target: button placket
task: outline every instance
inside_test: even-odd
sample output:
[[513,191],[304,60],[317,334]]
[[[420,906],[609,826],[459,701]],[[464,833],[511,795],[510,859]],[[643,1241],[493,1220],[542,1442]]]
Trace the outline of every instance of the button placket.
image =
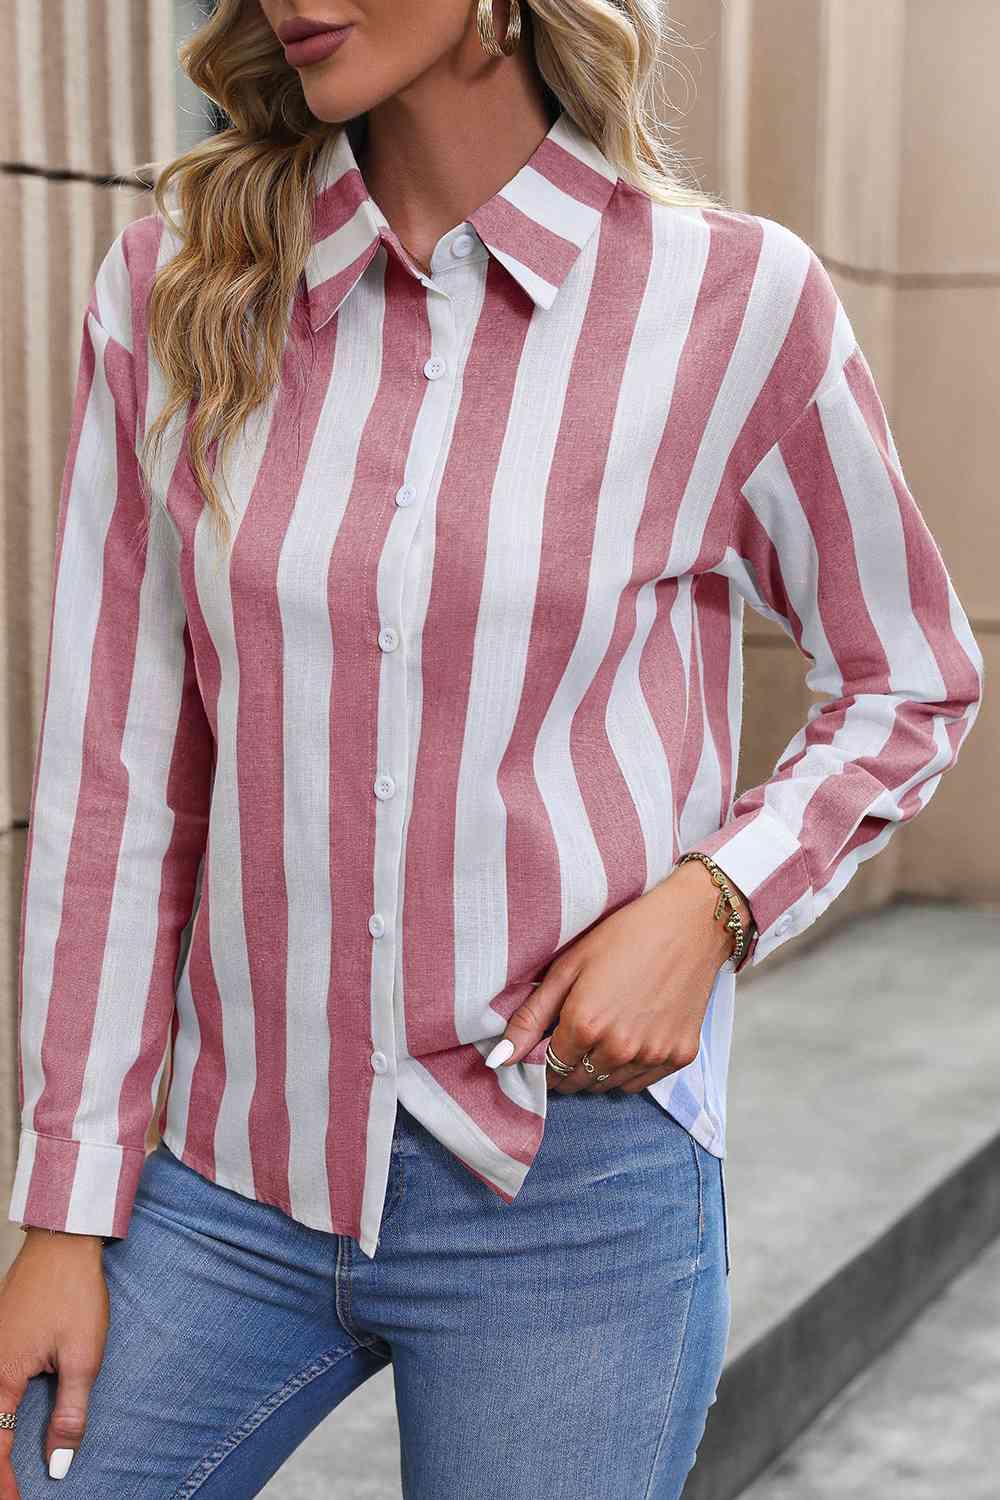
[[431,334],[429,355],[416,366],[415,377],[424,387],[401,481],[392,495],[396,510],[384,542],[378,573],[379,629],[372,649],[381,654],[376,669],[379,679],[375,754],[370,793],[376,800],[373,906],[366,923],[372,946],[372,990],[370,1060],[374,1088],[391,1101],[396,1091],[397,1040],[406,1030],[397,1026],[399,999],[396,978],[398,963],[396,918],[399,908],[409,770],[409,701],[407,653],[401,650],[411,628],[405,616],[407,566],[422,519],[422,506],[432,488],[447,430],[454,388],[457,343],[451,298],[427,294],[425,306]]

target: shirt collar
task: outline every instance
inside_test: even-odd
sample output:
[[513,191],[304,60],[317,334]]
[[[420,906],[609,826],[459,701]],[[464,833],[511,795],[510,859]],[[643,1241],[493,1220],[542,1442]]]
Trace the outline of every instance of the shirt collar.
[[[619,176],[614,166],[565,110],[561,110],[530,158],[503,187],[466,217],[489,251],[529,294],[537,306],[549,307],[578,256],[597,227]],[[408,254],[368,192],[351,145],[351,131],[345,126],[335,129],[313,159],[314,201],[313,240],[304,268],[310,325],[315,331],[331,318],[363,273],[383,240],[416,277],[425,275]]]

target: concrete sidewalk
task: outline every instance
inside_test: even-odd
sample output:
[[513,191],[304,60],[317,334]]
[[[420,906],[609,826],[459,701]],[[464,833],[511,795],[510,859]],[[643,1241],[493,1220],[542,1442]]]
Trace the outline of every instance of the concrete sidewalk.
[[850,1384],[803,1436],[739,1498],[745,1500],[944,1500],[996,1500],[1000,1492],[1000,1470],[996,1450],[1000,1424],[1000,1245],[997,1239],[926,1310],[888,1351]]

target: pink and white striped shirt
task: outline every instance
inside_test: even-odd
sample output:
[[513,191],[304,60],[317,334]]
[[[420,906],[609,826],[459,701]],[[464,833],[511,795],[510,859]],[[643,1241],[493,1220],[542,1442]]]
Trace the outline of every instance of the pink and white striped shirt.
[[[409,256],[364,187],[352,131],[335,130],[316,161],[315,239],[293,304],[280,385],[249,423],[227,474],[235,526],[231,556],[218,552],[174,424],[152,479],[146,536],[135,449],[166,393],[144,326],[150,280],[177,242],[159,213],[129,223],[105,254],[84,319],[79,381],[59,510],[49,660],[32,799],[22,915],[20,1018],[21,1139],[9,1218],[82,1232],[125,1235],[163,1070],[171,1067],[160,1129],[169,1148],[202,1175],[376,1253],[398,1099],[490,1190],[511,1202],[541,1143],[547,1105],[543,1040],[521,1064],[494,1073],[483,1058],[556,953],[603,916],[663,880],[686,849],[710,852],[750,901],[759,930],[745,961],[755,963],[815,921],[859,867],[926,804],[978,715],[984,663],[939,552],[908,488],[871,372],[821,260],[789,227],[734,209],[668,207],[628,184],[564,112],[514,178],[436,243],[429,276]],[[782,625],[809,663],[807,684],[823,695],[765,780],[734,799],[742,705],[743,604]],[[649,1090],[713,1155],[725,1156],[725,1098],[736,983],[731,961],[717,972],[695,1060]]]

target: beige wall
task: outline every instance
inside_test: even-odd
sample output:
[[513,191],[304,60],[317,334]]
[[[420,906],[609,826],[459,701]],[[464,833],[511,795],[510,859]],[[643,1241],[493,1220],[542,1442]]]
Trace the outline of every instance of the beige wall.
[[[993,0],[953,0],[946,13],[930,0],[676,0],[671,9],[691,45],[676,56],[689,84],[664,70],[669,95],[688,110],[678,139],[704,181],[735,205],[785,221],[813,243],[833,275],[880,383],[910,482],[942,549],[992,671],[997,672],[998,600],[993,580],[1000,522],[992,484],[998,386],[994,351],[1000,341],[1000,236],[993,166],[1000,140],[994,76],[1000,53],[1000,9]],[[16,1135],[16,959],[26,816],[44,670],[54,523],[83,307],[97,262],[121,225],[151,208],[149,195],[98,181],[174,151],[172,7],[163,0],[45,0],[46,46],[40,46],[41,5],[8,5],[8,45],[0,54],[5,162],[25,165],[0,177],[5,321],[0,376],[0,518],[7,565],[0,575],[0,606],[5,624],[0,781],[0,1176],[8,1181]],[[993,691],[959,760],[926,810],[867,865],[813,928],[775,953],[773,965],[850,915],[899,893],[998,900],[997,804],[980,794],[997,741],[1000,693]],[[746,723],[740,785],[762,780],[805,714],[804,662],[781,632],[748,611]]]

